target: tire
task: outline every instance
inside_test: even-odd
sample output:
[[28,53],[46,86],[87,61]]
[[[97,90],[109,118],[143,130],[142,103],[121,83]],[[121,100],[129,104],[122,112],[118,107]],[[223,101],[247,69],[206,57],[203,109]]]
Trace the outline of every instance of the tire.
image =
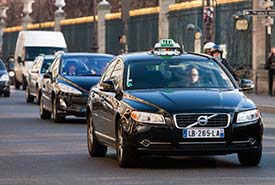
[[30,95],[30,91],[28,86],[25,93],[26,101],[28,103],[33,103],[34,101],[35,96],[34,98],[34,96]]
[[5,93],[4,91],[4,97],[10,97],[10,91],[6,91]]
[[54,122],[59,123],[63,122],[65,120],[65,116],[59,114],[57,108],[57,100],[58,99],[54,98],[52,108],[52,113]]
[[39,107],[40,117],[42,119],[50,119],[51,117],[51,112],[46,110],[46,109],[43,108],[43,104],[42,100],[43,101],[41,97],[40,101],[41,101]]
[[239,152],[238,155],[238,159],[241,164],[247,166],[256,166],[260,163],[262,154],[262,147],[260,147],[260,149],[252,151],[243,152]]
[[136,154],[136,150],[130,146],[127,142],[127,137],[126,139],[125,133],[123,129],[122,122],[120,121],[118,121],[118,123],[116,131],[117,131],[116,136],[116,147],[117,157],[118,163],[120,167],[125,168],[132,167],[136,165],[138,159],[138,155]]
[[21,82],[17,81],[16,76],[14,79],[15,89],[19,89],[21,84],[19,83]]
[[41,89],[38,93],[37,98],[37,104],[40,105],[41,99]]
[[27,86],[27,82],[25,77],[23,75],[23,79],[22,88],[24,90],[26,90]]
[[87,116],[87,144],[89,155],[92,157],[105,157],[105,156],[107,152],[107,147],[103,145],[99,144],[96,138],[94,128],[91,114],[89,113]]

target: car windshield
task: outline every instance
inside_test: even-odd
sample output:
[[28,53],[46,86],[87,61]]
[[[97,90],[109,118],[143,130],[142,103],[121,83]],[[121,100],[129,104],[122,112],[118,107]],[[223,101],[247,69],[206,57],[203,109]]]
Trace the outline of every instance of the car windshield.
[[41,54],[48,55],[53,55],[58,51],[64,51],[65,49],[66,48],[54,47],[26,47],[25,50],[26,57],[25,60],[28,61],[34,61],[35,58]]
[[50,59],[44,59],[40,72],[41,73],[46,73],[47,70],[52,63],[54,59],[54,58]]
[[215,61],[211,60],[198,60],[194,61],[190,60],[174,59],[155,59],[148,61],[129,61],[128,65],[126,68],[127,74],[124,76],[126,77],[125,84],[126,89],[140,89],[163,88],[235,88],[232,82],[228,76],[223,70]]
[[102,73],[105,69],[108,63],[112,58],[108,57],[90,56],[74,56],[65,58],[62,64],[62,68],[61,71],[62,75],[67,76],[101,76]]

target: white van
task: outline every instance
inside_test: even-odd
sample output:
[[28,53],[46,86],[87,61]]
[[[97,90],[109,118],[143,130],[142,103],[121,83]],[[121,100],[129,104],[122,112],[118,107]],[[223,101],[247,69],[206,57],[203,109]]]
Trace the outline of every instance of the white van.
[[27,84],[26,79],[27,72],[30,68],[35,58],[40,54],[51,55],[58,51],[67,51],[67,47],[66,42],[62,33],[53,31],[20,31],[18,37],[14,56],[15,60],[14,66],[15,78],[15,89],[19,89],[21,84],[23,85],[23,89],[26,89]]

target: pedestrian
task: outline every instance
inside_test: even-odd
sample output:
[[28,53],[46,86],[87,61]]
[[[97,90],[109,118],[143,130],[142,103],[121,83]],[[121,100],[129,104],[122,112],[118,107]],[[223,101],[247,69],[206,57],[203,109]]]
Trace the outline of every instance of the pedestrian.
[[215,58],[224,65],[234,78],[237,81],[239,81],[239,79],[235,72],[234,71],[232,67],[226,59],[222,57],[223,52],[222,48],[218,45],[217,44],[215,45],[211,48],[211,56],[213,56]]
[[215,47],[215,43],[211,42],[207,42],[207,44],[206,42],[203,48],[203,52],[208,55],[211,55],[211,49],[214,45]]
[[272,96],[273,96],[273,80],[275,73],[275,46],[273,47],[272,47],[267,59],[265,66],[265,67],[268,71],[269,77],[268,76],[268,81],[269,95]]

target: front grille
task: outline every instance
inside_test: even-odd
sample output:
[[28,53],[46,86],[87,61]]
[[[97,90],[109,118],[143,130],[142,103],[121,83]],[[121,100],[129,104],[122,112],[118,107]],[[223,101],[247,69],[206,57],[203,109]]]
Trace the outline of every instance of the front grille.
[[[174,119],[175,123],[178,128],[185,128],[190,125],[193,124],[199,120],[197,119],[201,116],[213,117],[209,119],[206,125],[202,126],[199,124],[197,124],[191,127],[197,127],[195,128],[202,127],[208,127],[223,128],[227,127],[230,121],[230,115],[228,114],[190,114],[176,114],[178,115],[174,115]],[[216,115],[214,116],[212,115]]]

